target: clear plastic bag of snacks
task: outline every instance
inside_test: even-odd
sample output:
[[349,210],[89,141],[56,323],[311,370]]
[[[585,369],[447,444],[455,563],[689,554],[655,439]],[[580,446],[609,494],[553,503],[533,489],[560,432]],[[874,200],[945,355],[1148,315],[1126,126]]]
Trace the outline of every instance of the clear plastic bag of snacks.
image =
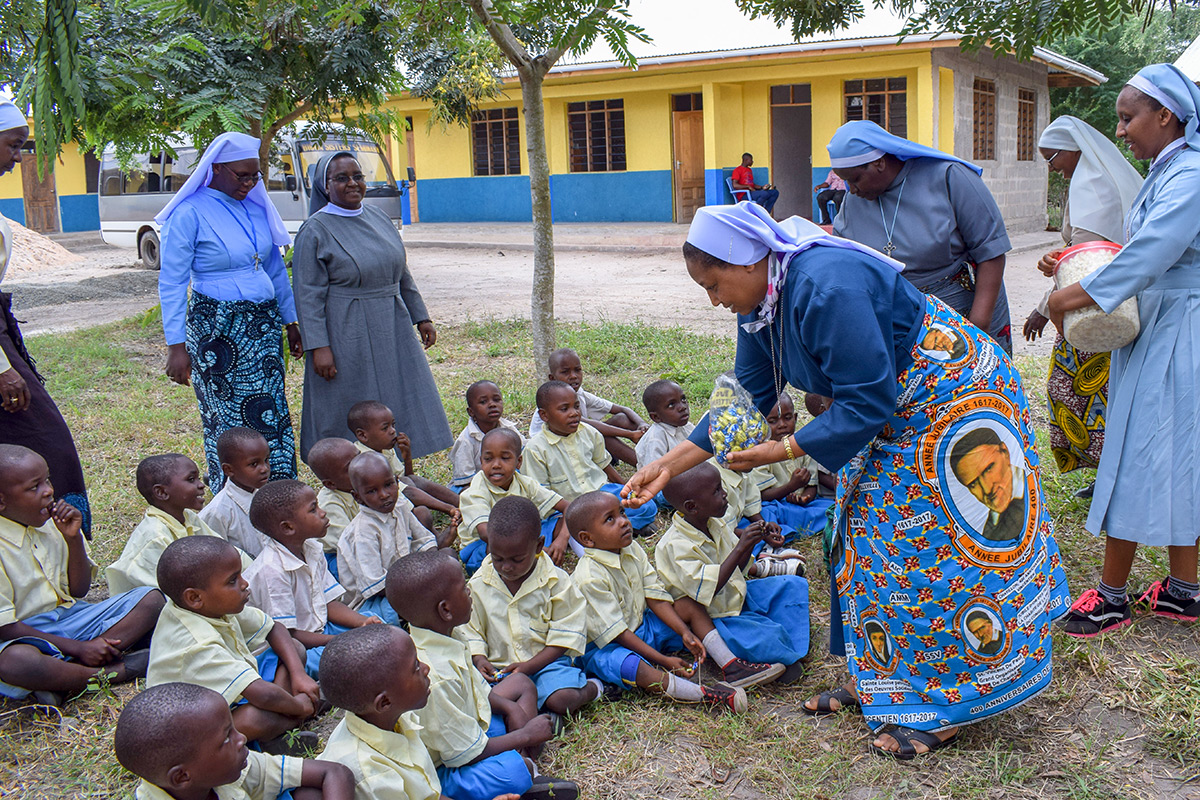
[[769,438],[769,427],[765,418],[756,407],[750,394],[732,376],[722,375],[717,378],[710,400],[709,434],[717,462],[725,466],[730,453],[747,449],[763,442]]

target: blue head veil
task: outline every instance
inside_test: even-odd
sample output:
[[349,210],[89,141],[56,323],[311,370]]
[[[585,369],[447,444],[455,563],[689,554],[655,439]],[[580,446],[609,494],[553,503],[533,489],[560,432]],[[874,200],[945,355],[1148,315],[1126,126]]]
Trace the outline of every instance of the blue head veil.
[[1140,91],[1156,100],[1169,110],[1184,125],[1185,131],[1184,136],[1188,147],[1200,150],[1200,88],[1174,65],[1162,63],[1146,66],[1129,80],[1127,85]]
[[886,155],[891,155],[902,161],[920,157],[959,162],[982,176],[982,168],[950,154],[891,134],[874,122],[863,120],[856,120],[845,123],[837,130],[827,146],[833,169],[856,167],[870,163]]

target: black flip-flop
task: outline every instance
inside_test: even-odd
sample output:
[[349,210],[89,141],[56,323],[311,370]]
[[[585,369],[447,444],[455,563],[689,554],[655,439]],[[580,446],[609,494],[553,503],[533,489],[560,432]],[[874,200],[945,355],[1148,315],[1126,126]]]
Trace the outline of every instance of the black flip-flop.
[[[860,707],[860,702],[854,693],[844,687],[822,692],[817,696],[817,709],[810,709],[805,702],[801,706],[802,711],[811,716],[825,716],[840,713],[848,709]],[[837,700],[841,706],[837,709],[832,709],[831,700]]]
[[[934,733],[901,726],[889,726],[879,731],[878,735],[889,734],[898,742],[900,748],[897,752],[878,747],[871,743],[870,748],[874,753],[881,756],[904,761],[911,760],[920,755],[928,755],[954,742],[958,735],[957,731],[947,739],[942,740]],[[925,745],[929,749],[923,753],[918,753],[913,745],[914,741]]]

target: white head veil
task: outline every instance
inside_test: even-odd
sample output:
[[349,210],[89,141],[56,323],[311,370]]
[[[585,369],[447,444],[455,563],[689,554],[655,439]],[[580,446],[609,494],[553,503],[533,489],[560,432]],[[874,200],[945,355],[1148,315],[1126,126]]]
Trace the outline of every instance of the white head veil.
[[1118,244],[1124,244],[1124,218],[1134,201],[1143,182],[1142,177],[1107,137],[1086,123],[1072,116],[1062,116],[1052,121],[1043,131],[1038,143],[1040,149],[1080,152],[1079,162],[1070,181],[1068,196],[1068,211],[1070,225],[1090,231]]
[[0,100],[0,131],[6,131],[23,127],[28,127],[28,122],[25,113],[21,110],[10,100]]
[[[154,219],[159,225],[163,225],[183,201],[211,183],[212,167],[214,163],[225,163],[258,157],[261,141],[251,135],[228,131],[216,137],[206,149],[186,182]],[[278,246],[287,246],[292,242],[279,213],[269,198],[264,183],[260,179],[248,194],[245,201],[259,205],[265,212],[274,244]]]

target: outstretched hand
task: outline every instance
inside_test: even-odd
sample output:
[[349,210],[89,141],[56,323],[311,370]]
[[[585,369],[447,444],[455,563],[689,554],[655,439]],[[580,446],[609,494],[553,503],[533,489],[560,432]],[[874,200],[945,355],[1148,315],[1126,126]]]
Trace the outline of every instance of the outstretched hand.
[[788,457],[783,442],[770,440],[744,450],[730,452],[726,457],[726,466],[733,471],[745,472],[762,465],[783,461]]
[[640,468],[628,481],[620,493],[623,505],[628,508],[638,508],[650,501],[666,486],[673,476],[672,472],[659,459]]

